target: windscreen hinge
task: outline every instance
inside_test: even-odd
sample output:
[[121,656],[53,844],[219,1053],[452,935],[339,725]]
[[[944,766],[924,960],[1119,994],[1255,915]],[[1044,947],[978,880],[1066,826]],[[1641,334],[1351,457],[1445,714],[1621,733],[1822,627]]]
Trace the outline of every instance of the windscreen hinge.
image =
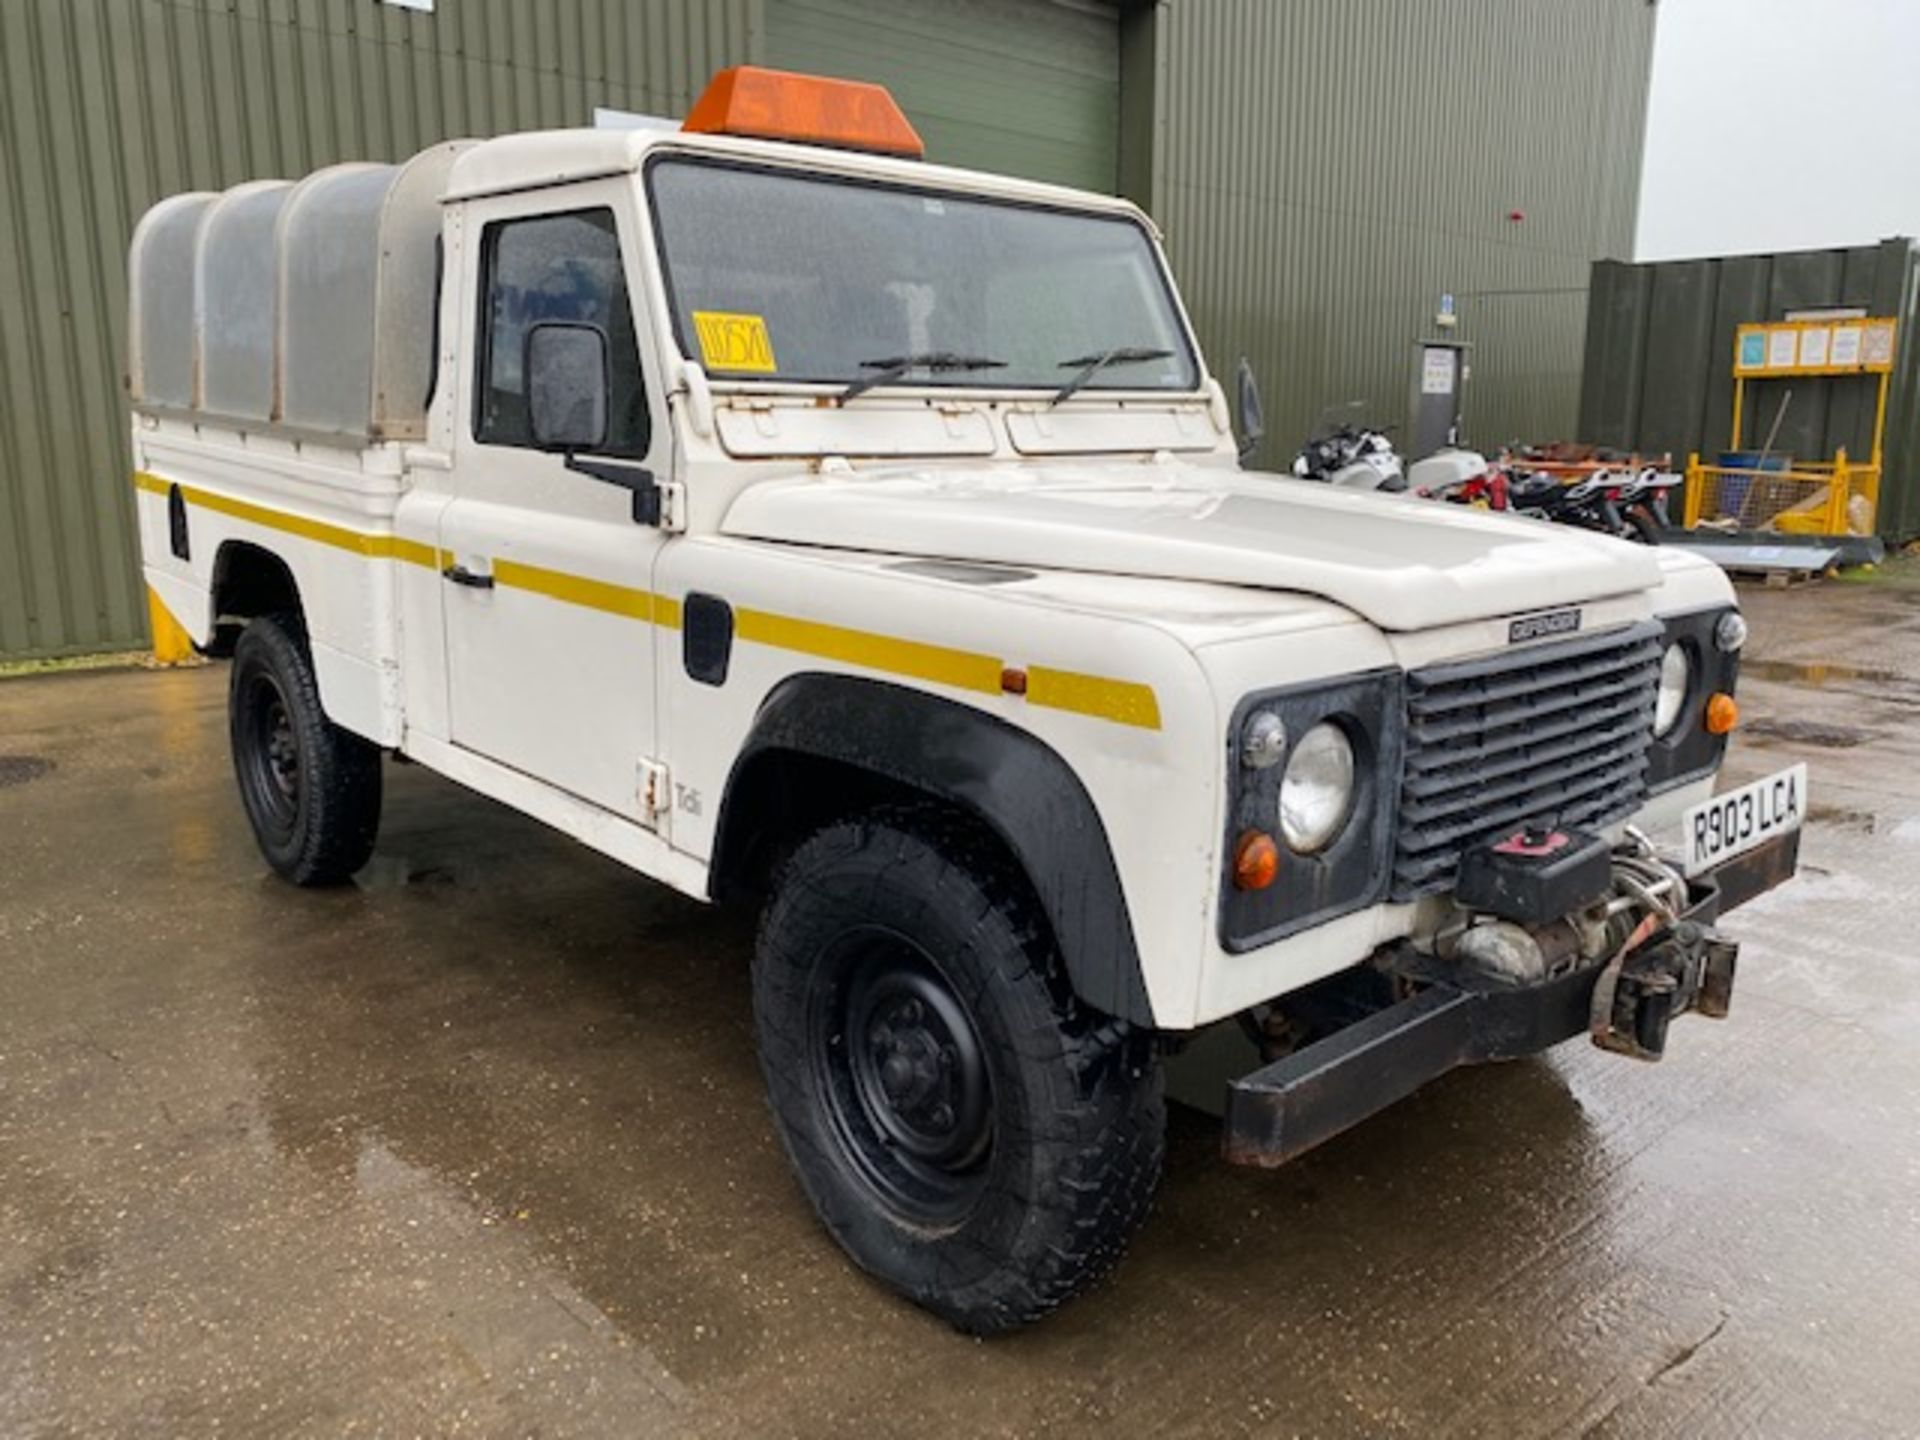
[[683,532],[686,527],[686,496],[684,483],[679,481],[662,481],[657,484],[659,500],[659,514],[658,527],[661,531],[674,533]]

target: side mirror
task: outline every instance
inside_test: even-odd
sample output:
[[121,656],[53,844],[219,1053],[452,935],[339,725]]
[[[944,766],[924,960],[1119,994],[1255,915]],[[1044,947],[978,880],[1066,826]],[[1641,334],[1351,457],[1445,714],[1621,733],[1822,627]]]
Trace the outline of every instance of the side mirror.
[[1258,387],[1250,361],[1243,355],[1237,363],[1235,378],[1241,437],[1238,450],[1239,457],[1243,462],[1251,456],[1265,434],[1263,407]]
[[587,323],[542,321],[530,326],[526,335],[523,372],[527,388],[529,429],[535,445],[542,449],[569,453],[596,450],[605,444],[610,406],[607,337],[599,327]]

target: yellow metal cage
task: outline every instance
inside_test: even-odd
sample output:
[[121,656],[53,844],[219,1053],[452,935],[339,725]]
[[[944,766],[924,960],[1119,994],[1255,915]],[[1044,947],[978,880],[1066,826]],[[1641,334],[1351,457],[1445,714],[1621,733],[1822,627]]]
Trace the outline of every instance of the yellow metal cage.
[[1702,525],[1813,535],[1871,535],[1876,527],[1883,456],[1882,447],[1897,326],[1892,318],[1849,315],[1830,318],[1743,325],[1736,330],[1730,451],[1741,451],[1746,381],[1801,376],[1878,376],[1871,458],[1865,464],[1853,462],[1842,447],[1831,461],[1803,462],[1781,469],[1706,465],[1697,453],[1688,456],[1684,522],[1689,529]]
[[1692,529],[1703,523],[1745,529],[1772,529],[1791,534],[1872,535],[1877,517],[1881,466],[1851,462],[1842,448],[1832,462],[1806,462],[1781,471],[1705,465],[1697,453],[1690,455],[1686,472],[1685,526]]

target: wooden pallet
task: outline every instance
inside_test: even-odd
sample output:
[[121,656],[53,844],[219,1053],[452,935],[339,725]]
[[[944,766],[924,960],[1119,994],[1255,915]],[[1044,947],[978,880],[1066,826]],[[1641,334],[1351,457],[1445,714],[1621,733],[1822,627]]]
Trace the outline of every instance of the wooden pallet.
[[1826,570],[1810,568],[1799,569],[1774,567],[1746,569],[1729,566],[1725,570],[1736,583],[1758,583],[1769,589],[1785,589],[1805,587],[1825,578]]

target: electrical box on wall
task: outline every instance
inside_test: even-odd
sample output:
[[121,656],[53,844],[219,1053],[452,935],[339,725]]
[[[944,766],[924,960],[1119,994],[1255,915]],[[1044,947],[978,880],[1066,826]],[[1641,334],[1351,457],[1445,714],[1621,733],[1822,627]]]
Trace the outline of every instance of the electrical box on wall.
[[1407,456],[1416,460],[1459,442],[1462,411],[1462,391],[1467,378],[1467,343],[1452,340],[1428,339],[1416,343],[1417,363],[1413,388]]

